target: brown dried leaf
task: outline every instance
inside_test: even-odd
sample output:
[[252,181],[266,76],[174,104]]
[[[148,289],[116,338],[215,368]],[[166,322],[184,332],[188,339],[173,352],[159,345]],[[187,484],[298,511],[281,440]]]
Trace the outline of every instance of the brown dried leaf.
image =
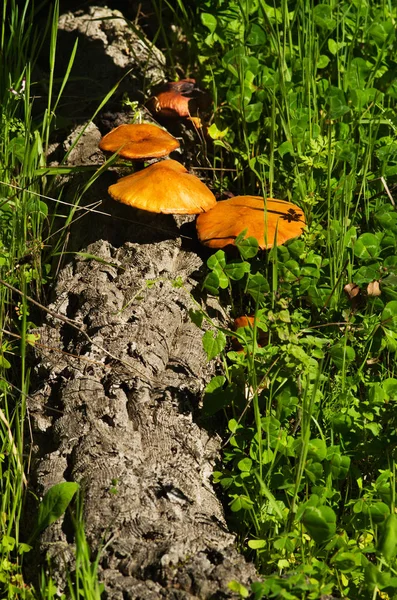
[[345,285],[344,288],[345,293],[347,294],[350,300],[352,300],[359,294],[360,290],[359,286],[352,282]]
[[380,284],[379,286],[379,281],[375,280],[375,281],[369,283],[367,287],[367,292],[368,296],[372,296],[376,297],[381,295]]

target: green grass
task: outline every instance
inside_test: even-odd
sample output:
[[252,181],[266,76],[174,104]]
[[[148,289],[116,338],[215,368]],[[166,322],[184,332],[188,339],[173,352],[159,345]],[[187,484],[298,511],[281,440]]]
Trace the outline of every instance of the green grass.
[[[392,2],[358,0],[267,4],[264,0],[209,0],[193,4],[152,0],[159,26],[155,39],[163,44],[171,75],[199,76],[215,98],[204,159],[214,167],[214,189],[289,199],[304,209],[308,226],[301,238],[267,252],[259,251],[255,240],[240,241],[237,260],[218,250],[209,260],[203,292],[218,295],[234,315],[255,314],[254,325],[235,332],[245,351],[239,353],[231,348],[231,325],[204,333],[204,344],[209,360],[221,354],[223,370],[208,384],[204,399],[203,418],[218,414],[225,441],[224,453],[213,478],[223,495],[231,527],[237,532],[240,547],[255,563],[263,579],[252,586],[256,598],[318,598],[329,593],[341,598],[397,598],[397,518],[395,512],[396,409],[397,385],[395,358],[397,347],[397,216],[392,195],[397,183],[397,60],[395,27],[397,10]],[[65,248],[62,233],[70,226],[83,194],[110,163],[97,170],[70,201],[61,232],[55,235],[56,199],[64,199],[56,176],[61,169],[46,169],[46,153],[55,124],[56,110],[79,48],[75,46],[62,81],[54,81],[58,11],[56,1],[46,25],[47,37],[37,31],[33,4],[4,0],[0,28],[0,446],[0,596],[6,598],[53,598],[57,594],[50,576],[44,573],[36,591],[23,581],[23,558],[31,550],[20,532],[27,487],[29,437],[26,428],[26,398],[29,391],[28,345],[34,344],[31,297],[41,300],[44,285],[53,281],[53,258]],[[76,572],[68,575],[68,596],[99,599],[102,591],[96,576],[99,557],[92,558],[84,535],[80,498],[75,506]],[[77,490],[68,487],[55,489],[41,502],[38,521],[32,536],[60,516],[52,503],[60,492],[65,510]],[[39,115],[33,99],[42,85],[31,77],[43,41],[48,55],[47,102]],[[209,317],[198,310],[191,314],[197,325]],[[245,598],[250,593],[236,581],[230,585]],[[344,288],[354,283],[360,291],[354,298]],[[96,112],[105,105],[114,90],[110,90]],[[375,281],[381,295],[372,294]],[[260,346],[259,333],[267,340]]]
[[[240,194],[274,196],[292,201],[303,208],[309,226],[301,238],[271,251],[247,253],[247,245],[239,247],[240,259],[230,258],[221,250],[208,260],[209,273],[202,287],[231,306],[232,315],[255,314],[255,325],[236,332],[246,351],[240,354],[231,349],[229,328],[204,336],[204,346],[210,359],[221,352],[224,371],[209,384],[204,399],[204,416],[224,411],[226,448],[213,480],[222,487],[231,525],[239,535],[241,549],[256,563],[265,580],[252,586],[257,598],[319,598],[323,593],[345,598],[397,598],[395,516],[395,427],[397,324],[397,215],[392,197],[397,175],[396,112],[397,86],[395,21],[397,12],[393,2],[287,2],[267,3],[263,0],[210,0],[194,6],[181,2],[161,6],[162,16],[181,24],[195,57],[185,70],[198,74],[214,96],[214,107],[208,127],[214,143],[208,155],[214,167],[235,168],[214,179],[214,186]],[[355,283],[361,291],[351,299],[344,286]],[[267,334],[267,344],[260,348],[256,342],[259,329]],[[200,311],[191,315],[198,325],[205,316]],[[379,285],[380,295],[373,295],[373,282]],[[249,593],[233,583],[244,597]]]
[[[56,171],[46,169],[46,155],[55,122],[55,114],[76,55],[77,42],[72,52],[68,67],[61,82],[54,81],[59,4],[37,3],[36,7],[28,0],[24,4],[13,0],[3,0],[0,16],[0,310],[0,585],[0,597],[10,599],[52,598],[59,597],[50,577],[43,571],[39,588],[34,589],[24,581],[23,562],[36,535],[52,521],[40,521],[43,506],[47,506],[51,520],[60,517],[59,506],[65,511],[74,494],[65,484],[49,493],[38,507],[37,528],[20,536],[28,485],[31,440],[27,423],[26,399],[29,392],[30,374],[26,356],[29,345],[34,345],[36,338],[28,332],[38,324],[31,321],[32,304],[29,297],[41,301],[44,285],[52,279],[52,259],[64,245],[64,232],[71,222],[82,195],[101,172],[94,173],[83,188],[71,199],[69,213],[65,216],[63,227],[55,234],[54,227],[58,201],[62,198],[62,190],[56,177]],[[74,573],[68,573],[68,592],[70,598],[100,598],[102,590],[97,579],[97,560],[91,559],[83,528],[82,513],[78,503],[75,510],[76,566]],[[48,54],[48,82],[32,81],[32,73],[41,49]],[[47,89],[47,101],[43,113],[39,113],[34,98],[41,95],[41,89]],[[36,20],[37,12],[45,6],[49,15],[46,26]],[[62,496],[63,501],[52,504],[55,491]]]

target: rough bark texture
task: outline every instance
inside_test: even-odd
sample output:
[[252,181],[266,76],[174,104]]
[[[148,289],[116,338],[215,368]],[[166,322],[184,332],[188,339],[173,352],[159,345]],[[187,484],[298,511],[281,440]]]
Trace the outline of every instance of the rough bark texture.
[[[54,484],[64,481],[79,481],[84,493],[84,514],[87,538],[94,552],[106,541],[101,553],[99,574],[106,587],[105,599],[155,600],[159,598],[186,600],[233,597],[227,585],[234,578],[246,585],[256,575],[252,565],[247,564],[235,548],[234,539],[226,527],[222,506],[209,480],[220,448],[220,438],[199,423],[199,401],[215,367],[207,364],[201,341],[202,332],[190,321],[188,310],[195,307],[190,292],[197,284],[193,276],[203,266],[192,241],[181,236],[181,223],[188,220],[135,211],[109,200],[106,187],[115,180],[116,173],[104,173],[84,196],[84,204],[100,201],[102,214],[90,213],[81,219],[78,211],[68,234],[68,251],[84,251],[60,271],[47,320],[39,330],[40,340],[35,349],[33,376],[36,389],[27,403],[34,437],[31,482],[40,497]],[[120,16],[105,8],[91,7],[88,14],[79,12],[61,17],[62,31],[89,38],[83,42],[85,67],[93,76],[93,48],[102,50],[97,63],[104,82],[109,83],[108,62],[125,72],[129,59],[114,58],[127,31],[120,32]],[[67,516],[48,527],[38,542],[30,574],[34,574],[45,553],[52,557],[52,576],[63,590],[65,586],[65,563],[74,568],[73,528]],[[79,125],[57,150],[69,151],[84,127],[84,134],[69,155],[67,165],[101,164],[103,157],[96,147],[102,134],[92,122],[87,127]],[[63,199],[73,201],[75,190],[84,183],[84,174],[66,178]],[[126,118],[117,113],[112,121]],[[101,64],[104,50],[108,61]],[[93,21],[111,16],[111,20]]]
[[[102,555],[100,573],[106,587],[107,598],[131,599],[228,597],[227,584],[233,578],[246,583],[255,573],[234,548],[234,538],[226,529],[222,507],[211,486],[210,476],[219,447],[219,439],[195,423],[200,394],[210,374],[201,343],[201,331],[190,322],[187,309],[194,307],[189,292],[193,282],[189,276],[201,265],[198,256],[181,250],[179,241],[167,241],[151,245],[126,244],[117,250],[102,240],[86,250],[106,262],[78,260],[61,271],[51,310],[77,323],[90,338],[68,324],[50,316],[46,325],[40,329],[41,349],[36,370],[37,377],[45,383],[30,402],[29,410],[36,436],[36,475],[38,492],[43,493],[54,484],[64,480],[78,481],[84,489],[86,530],[89,542],[95,549],[103,538],[110,541]],[[58,575],[61,583],[65,559],[70,560],[69,532],[62,521],[51,526],[42,537],[40,550],[49,552],[58,567]],[[183,287],[175,287],[175,280],[186,282]]]
[[75,42],[78,41],[77,54],[64,95],[69,101],[67,105],[69,115],[76,116],[85,113],[88,119],[90,107],[95,109],[112,88],[119,83],[114,98],[119,98],[126,91],[130,99],[142,99],[147,88],[164,80],[165,59],[163,55],[139,30],[139,26],[129,24],[120,11],[110,9],[105,6],[93,6],[64,14],[59,18],[58,48],[56,68],[60,78],[64,77]]

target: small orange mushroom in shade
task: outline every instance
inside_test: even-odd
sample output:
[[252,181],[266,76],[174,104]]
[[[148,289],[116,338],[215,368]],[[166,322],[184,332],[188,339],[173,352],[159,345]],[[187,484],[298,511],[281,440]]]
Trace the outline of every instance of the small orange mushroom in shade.
[[261,249],[271,248],[274,244],[279,245],[301,234],[306,224],[302,210],[298,206],[286,201],[269,198],[265,200],[261,197],[251,196],[238,196],[218,202],[216,206],[207,212],[198,216],[196,224],[198,237],[201,243],[212,248],[222,248],[229,245],[234,245],[236,237],[243,231],[247,230],[246,236],[256,238]]
[[216,204],[216,199],[208,187],[197,177],[189,173],[185,167],[175,160],[165,160],[156,163],[142,170],[122,178],[107,189],[112,198],[127,205],[154,213],[177,214],[197,214],[208,210]]
[[152,113],[157,117],[162,117],[166,119],[173,119],[189,117],[200,109],[208,108],[211,102],[207,93],[197,88],[195,79],[184,79],[177,82],[169,82],[160,87],[157,93],[147,102],[147,106]]
[[253,329],[254,325],[254,320],[255,320],[254,316],[249,316],[243,315],[245,316],[236,317],[238,318],[234,319],[233,326],[234,330],[236,330],[239,328],[248,326]]
[[[244,327],[248,327],[253,331],[256,317],[252,316],[243,315],[234,319],[233,328],[236,332],[240,328]],[[263,330],[258,328],[258,347],[262,347],[264,345],[268,342],[268,334]],[[235,337],[232,342],[235,350],[241,352],[243,348],[240,342]]]
[[118,152],[120,156],[133,160],[144,160],[150,158],[160,158],[168,155],[180,146],[179,142],[167,132],[159,127],[151,124],[126,124],[115,128],[102,138],[99,144],[101,150],[114,153]]

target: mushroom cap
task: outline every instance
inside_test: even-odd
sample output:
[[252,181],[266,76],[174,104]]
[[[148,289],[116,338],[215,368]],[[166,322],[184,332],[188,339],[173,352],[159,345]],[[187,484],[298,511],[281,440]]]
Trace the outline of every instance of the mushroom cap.
[[[252,330],[254,329],[255,321],[255,316],[250,316],[244,315],[234,319],[233,324],[233,328],[236,332],[240,328],[244,327],[248,327]],[[258,347],[262,347],[264,345],[268,343],[269,334],[261,329],[258,329],[257,335],[258,343]],[[235,338],[232,341],[233,346],[237,351],[242,352],[243,348],[240,342]]]
[[179,142],[167,132],[159,127],[151,124],[126,124],[115,128],[102,138],[99,144],[99,148],[104,151],[118,152],[120,156],[130,159],[143,160],[149,158],[160,158],[168,155],[174,150],[180,146]]
[[286,201],[269,198],[265,200],[261,197],[251,196],[237,196],[230,199],[221,201],[212,209],[198,217],[196,224],[198,237],[201,243],[212,248],[222,248],[228,245],[234,245],[236,237],[246,228],[248,237],[255,237],[258,241],[260,249],[273,248],[277,229],[277,236],[276,245],[280,245],[291,239],[300,235],[305,227],[305,221],[303,212],[298,206]]
[[172,118],[185,117],[190,117],[189,104],[190,98],[185,96],[179,92],[172,90],[170,91],[164,91],[159,93],[150,100],[147,107],[154,113],[161,113],[161,116]]
[[196,81],[193,79],[185,79],[177,82],[168,82],[160,87],[152,98],[147,102],[147,106],[152,113],[159,117],[171,119],[190,117],[192,113],[196,113],[198,109],[205,109],[211,104],[207,93],[196,87]]
[[197,214],[205,211],[216,205],[216,199],[207,186],[197,177],[189,173],[183,165],[173,160],[164,160],[156,163],[142,170],[118,180],[116,184],[109,187],[108,191],[112,198],[126,204],[149,212],[171,214]]
[[238,328],[250,326],[253,330],[255,318],[256,317],[252,316],[243,315],[234,319],[233,324],[234,331],[235,330],[239,329]]

